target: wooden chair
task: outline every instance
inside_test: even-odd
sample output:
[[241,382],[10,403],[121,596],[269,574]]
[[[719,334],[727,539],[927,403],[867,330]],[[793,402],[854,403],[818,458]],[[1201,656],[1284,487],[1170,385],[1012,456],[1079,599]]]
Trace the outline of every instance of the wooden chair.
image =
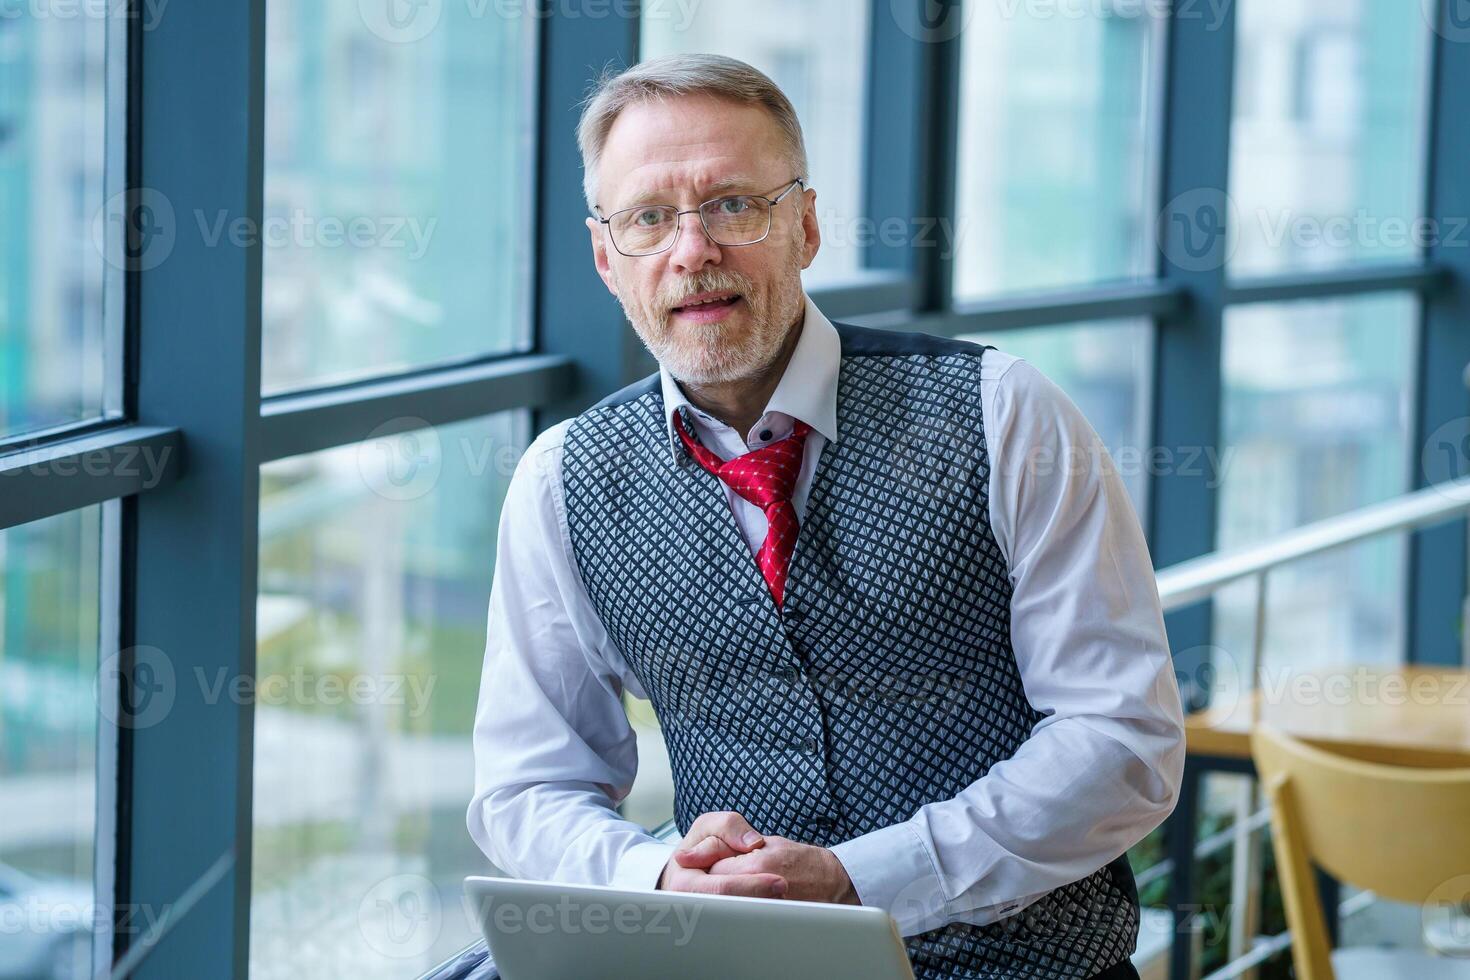
[[1341,880],[1392,900],[1411,903],[1470,901],[1470,844],[1470,769],[1421,769],[1357,760],[1319,749],[1263,724],[1252,733],[1252,752],[1264,791],[1270,801],[1273,844],[1289,928],[1297,980],[1400,980],[1470,979],[1470,960],[1441,957],[1416,950],[1365,948],[1331,949],[1312,864]]

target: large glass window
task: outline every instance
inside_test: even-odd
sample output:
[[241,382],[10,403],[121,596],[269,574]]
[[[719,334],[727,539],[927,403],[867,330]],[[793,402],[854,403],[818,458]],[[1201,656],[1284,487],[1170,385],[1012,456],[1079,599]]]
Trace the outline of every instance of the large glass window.
[[94,839],[96,831],[98,704],[96,699],[102,586],[102,507],[90,508],[0,531],[0,977],[89,978],[94,924]]
[[1153,327],[1147,319],[1116,322],[1097,322],[964,335],[962,339],[996,346],[1002,352],[1026,359],[1058,386],[1075,403],[1102,440],[1128,490],[1136,512],[1143,518],[1150,470],[1168,464],[1162,457],[1145,451],[1149,441]]
[[103,310],[107,268],[101,246],[105,236],[121,232],[104,205],[106,194],[105,112],[107,19],[96,15],[44,16],[45,6],[17,4],[0,12],[0,220],[5,225],[0,237],[0,438],[94,418],[117,407],[106,387],[106,372],[114,366],[107,352]]
[[346,976],[403,980],[441,961],[477,935],[459,904],[464,874],[487,865],[464,829],[464,812],[473,791],[471,732],[482,662],[499,509],[516,462],[528,444],[525,413],[511,413],[437,429],[421,429],[270,464],[262,469],[255,736],[251,977]]
[[[396,5],[270,0],[268,8],[265,208],[259,239],[263,246],[263,389],[268,393],[335,382],[528,346],[529,260],[538,232],[531,188],[535,14],[529,7],[513,17],[477,4],[444,4]],[[202,216],[199,232],[243,238],[256,232],[220,216]]]
[[1157,84],[1164,26],[1148,4],[1038,4],[972,3],[965,6],[968,23],[962,35],[963,59],[956,223],[950,239],[955,245],[954,291],[958,300],[1011,292],[1080,285],[1149,275],[1156,265],[1151,228],[1155,212]]
[[[1224,344],[1223,479],[1220,488],[1218,547],[1227,549],[1271,540],[1285,531],[1405,493],[1412,457],[1409,448],[1418,301],[1412,296],[1389,295],[1327,301],[1240,307],[1227,313]],[[1403,656],[1404,536],[1392,535],[1280,567],[1270,575],[1265,669],[1305,671],[1330,664],[1398,662]],[[1255,593],[1249,582],[1222,592],[1216,602],[1215,643],[1245,668],[1249,665]]]
[[1237,52],[1230,185],[1235,224],[1231,270],[1237,273],[1261,273],[1343,265],[1366,260],[1410,260],[1437,234],[1459,234],[1454,230],[1422,227],[1426,79],[1430,32],[1419,4],[1393,0],[1245,0],[1237,5]]
[[823,239],[820,253],[803,278],[808,288],[849,278],[861,268],[863,245],[874,240],[879,226],[862,213],[862,161],[864,156],[869,0],[744,0],[737,4],[648,4],[642,14],[642,55],[646,58],[682,52],[713,52],[744,60],[769,75],[791,100],[802,122]]

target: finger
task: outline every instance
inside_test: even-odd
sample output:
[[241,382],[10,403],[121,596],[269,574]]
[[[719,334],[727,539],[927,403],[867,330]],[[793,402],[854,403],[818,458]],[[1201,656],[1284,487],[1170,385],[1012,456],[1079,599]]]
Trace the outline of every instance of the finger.
[[757,832],[741,814],[733,811],[718,811],[703,814],[694,821],[690,830],[689,838],[718,837],[735,852],[746,852],[763,844],[765,840],[764,836]]
[[743,875],[708,875],[700,877],[690,883],[690,890],[709,894],[772,898],[781,898],[787,893],[788,883],[782,876],[766,873]]
[[719,837],[710,836],[687,848],[675,851],[674,856],[680,865],[686,868],[706,868],[723,858],[735,856],[742,852],[737,852]]

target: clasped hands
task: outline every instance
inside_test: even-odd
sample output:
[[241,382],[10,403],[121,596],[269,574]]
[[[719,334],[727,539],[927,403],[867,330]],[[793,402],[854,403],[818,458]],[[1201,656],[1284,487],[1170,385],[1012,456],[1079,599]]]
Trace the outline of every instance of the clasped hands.
[[860,901],[845,868],[830,849],[800,843],[777,835],[761,835],[738,812],[722,811],[704,813],[696,819],[661,873],[657,888],[663,890],[860,905]]

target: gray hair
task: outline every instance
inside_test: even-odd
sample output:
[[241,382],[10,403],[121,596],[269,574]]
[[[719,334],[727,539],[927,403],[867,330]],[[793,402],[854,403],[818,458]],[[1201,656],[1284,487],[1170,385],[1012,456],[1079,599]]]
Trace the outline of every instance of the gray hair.
[[707,95],[766,108],[780,127],[798,176],[809,176],[806,150],[800,122],[790,100],[769,77],[743,61],[715,54],[679,54],[650,59],[620,72],[610,69],[604,72],[585,101],[577,133],[584,169],[584,191],[589,209],[596,204],[598,165],[605,142],[618,116],[627,107],[672,96]]

